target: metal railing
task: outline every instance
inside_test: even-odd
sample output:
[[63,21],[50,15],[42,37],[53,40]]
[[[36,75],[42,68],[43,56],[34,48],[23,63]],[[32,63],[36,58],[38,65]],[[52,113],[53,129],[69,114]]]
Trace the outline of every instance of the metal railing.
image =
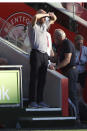
[[76,15],[85,20],[86,22],[87,20],[87,9],[82,7],[79,3],[72,2],[70,3],[62,3],[62,6],[68,10],[69,12],[73,13],[73,19],[75,14]]

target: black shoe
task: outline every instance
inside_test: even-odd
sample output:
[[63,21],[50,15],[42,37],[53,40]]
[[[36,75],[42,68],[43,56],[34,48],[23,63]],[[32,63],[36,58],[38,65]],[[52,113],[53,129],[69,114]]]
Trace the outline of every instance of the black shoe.
[[38,105],[43,108],[48,107],[50,107],[48,105],[43,102],[40,102]]
[[31,102],[28,107],[31,108],[39,108],[39,105],[35,102]]
[[79,118],[77,118],[75,124],[76,122],[76,127],[81,127],[81,122]]
[[80,119],[76,119],[76,123],[80,124],[81,123]]

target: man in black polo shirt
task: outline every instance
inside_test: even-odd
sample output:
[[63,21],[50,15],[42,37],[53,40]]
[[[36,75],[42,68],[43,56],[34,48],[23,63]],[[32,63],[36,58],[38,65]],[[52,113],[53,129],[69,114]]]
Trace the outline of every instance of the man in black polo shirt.
[[58,59],[57,70],[60,69],[65,76],[69,78],[69,97],[72,102],[75,106],[76,108],[76,110],[77,120],[79,116],[78,102],[77,93],[77,85],[78,73],[75,66],[75,48],[73,43],[72,45],[72,42],[66,38],[66,35],[64,31],[60,29],[56,29],[54,33],[54,41],[57,46],[58,44]]

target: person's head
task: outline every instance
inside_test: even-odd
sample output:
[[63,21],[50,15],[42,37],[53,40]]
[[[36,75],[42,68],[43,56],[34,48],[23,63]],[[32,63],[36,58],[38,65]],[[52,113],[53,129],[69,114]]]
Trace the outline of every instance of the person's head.
[[37,12],[37,14],[46,14],[46,11],[42,10],[44,9],[39,9]]
[[62,42],[66,37],[66,36],[65,32],[61,29],[55,29],[54,34],[54,41],[56,45],[60,45]]
[[[39,9],[37,12],[37,14],[46,14],[47,12],[42,9]],[[46,21],[46,17],[42,17],[39,21],[40,23],[44,23]]]
[[74,42],[75,40],[75,46],[77,50],[80,50],[80,48],[83,44],[84,40],[84,37],[82,35],[78,34],[79,35],[76,35]]

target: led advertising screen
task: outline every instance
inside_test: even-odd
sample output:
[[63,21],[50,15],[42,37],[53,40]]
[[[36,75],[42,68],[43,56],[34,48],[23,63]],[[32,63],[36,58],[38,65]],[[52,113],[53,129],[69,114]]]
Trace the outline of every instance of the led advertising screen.
[[17,70],[0,70],[0,104],[16,104],[20,103],[20,84],[19,71]]

